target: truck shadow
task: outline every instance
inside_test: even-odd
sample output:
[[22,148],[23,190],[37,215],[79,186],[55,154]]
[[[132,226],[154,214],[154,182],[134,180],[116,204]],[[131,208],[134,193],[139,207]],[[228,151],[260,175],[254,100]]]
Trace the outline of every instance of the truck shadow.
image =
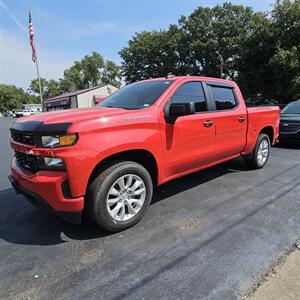
[[[16,195],[13,189],[8,189],[0,192],[0,239],[12,244],[33,245],[53,245],[65,243],[71,240],[87,240],[101,238],[108,236],[120,235],[118,234],[112,234],[99,228],[85,217],[82,225],[77,225],[71,224],[37,209],[33,207],[21,196]],[[152,205],[172,196],[188,190],[199,185],[203,184],[229,173],[247,171],[241,158],[234,160],[181,178],[170,182],[163,185],[155,191]],[[145,222],[143,226],[148,226]]]

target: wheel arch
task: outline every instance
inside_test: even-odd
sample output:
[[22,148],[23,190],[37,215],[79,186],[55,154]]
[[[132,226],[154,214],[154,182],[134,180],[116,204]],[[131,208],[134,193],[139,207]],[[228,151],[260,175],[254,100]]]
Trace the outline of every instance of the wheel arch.
[[268,136],[270,140],[272,145],[274,142],[274,130],[272,126],[266,126],[268,127],[264,127],[260,132],[258,136],[263,133],[267,135],[268,135]]
[[158,182],[159,170],[157,161],[154,155],[150,151],[143,149],[133,149],[119,152],[110,155],[101,160],[94,168],[91,173],[89,178],[87,188],[91,182],[95,177],[98,173],[105,169],[107,165],[115,161],[125,160],[137,162],[147,169],[150,175],[155,186]]

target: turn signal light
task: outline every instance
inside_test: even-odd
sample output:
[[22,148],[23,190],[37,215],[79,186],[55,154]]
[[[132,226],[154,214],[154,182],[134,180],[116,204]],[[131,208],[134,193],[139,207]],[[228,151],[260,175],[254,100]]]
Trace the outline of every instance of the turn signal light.
[[68,146],[72,145],[76,142],[77,136],[75,135],[64,135],[59,137],[59,142],[61,143],[59,143],[61,147],[64,146]]

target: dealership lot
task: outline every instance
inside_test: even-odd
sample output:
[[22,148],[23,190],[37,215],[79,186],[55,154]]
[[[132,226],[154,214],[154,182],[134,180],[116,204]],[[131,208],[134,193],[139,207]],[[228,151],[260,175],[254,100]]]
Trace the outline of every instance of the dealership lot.
[[300,236],[300,148],[276,147],[272,149],[270,161],[263,170],[250,171],[245,168],[242,160],[238,159],[174,181],[160,187],[146,216],[138,225],[122,233],[110,234],[102,231],[87,221],[82,225],[73,225],[39,211],[26,202],[22,196],[17,196],[10,187],[7,179],[10,157],[8,129],[11,119],[0,119],[0,284],[0,298],[35,299],[73,298],[104,299],[147,299],[151,298],[176,299],[188,298],[232,299],[239,298],[246,293],[291,245],[296,238]]

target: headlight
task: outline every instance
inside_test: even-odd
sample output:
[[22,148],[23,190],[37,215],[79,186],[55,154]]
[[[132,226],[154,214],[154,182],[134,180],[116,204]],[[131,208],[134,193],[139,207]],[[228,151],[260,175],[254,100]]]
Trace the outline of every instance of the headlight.
[[39,160],[39,167],[42,169],[65,169],[65,165],[63,160],[59,158],[44,157],[40,157]]
[[58,136],[59,135],[51,136],[42,136],[41,139],[41,146],[44,147],[54,148],[59,147],[63,147],[70,146],[75,144],[77,140],[77,135],[75,134],[68,134],[70,135],[66,135]]

